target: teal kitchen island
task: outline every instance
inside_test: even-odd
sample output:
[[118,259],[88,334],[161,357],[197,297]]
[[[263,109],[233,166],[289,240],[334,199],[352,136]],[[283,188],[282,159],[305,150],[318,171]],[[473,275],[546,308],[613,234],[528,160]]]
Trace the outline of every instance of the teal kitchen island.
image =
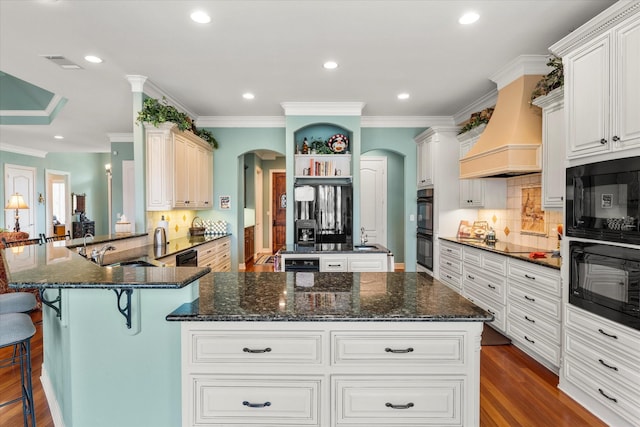
[[474,426],[479,424],[479,367],[482,324],[494,317],[429,276],[419,273],[211,273],[207,268],[174,267],[100,267],[70,251],[69,257],[47,264],[49,245],[23,248],[33,252],[34,266],[12,268],[12,252],[5,251],[10,287],[45,289],[44,297],[54,303],[43,308],[44,360],[42,379],[54,420],[65,427],[214,426],[424,426],[429,425]]

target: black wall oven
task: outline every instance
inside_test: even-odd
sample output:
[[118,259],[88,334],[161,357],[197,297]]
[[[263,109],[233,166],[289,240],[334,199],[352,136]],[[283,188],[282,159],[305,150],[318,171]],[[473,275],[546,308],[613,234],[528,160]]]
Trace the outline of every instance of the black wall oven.
[[640,331],[640,250],[627,247],[608,245],[599,243],[570,241],[570,280],[569,303],[596,314]]
[[571,167],[566,170],[566,234],[569,236],[623,243],[640,244],[640,231],[639,227],[640,209],[640,157],[632,157]]
[[429,270],[433,270],[433,189],[420,189],[417,195],[417,263]]

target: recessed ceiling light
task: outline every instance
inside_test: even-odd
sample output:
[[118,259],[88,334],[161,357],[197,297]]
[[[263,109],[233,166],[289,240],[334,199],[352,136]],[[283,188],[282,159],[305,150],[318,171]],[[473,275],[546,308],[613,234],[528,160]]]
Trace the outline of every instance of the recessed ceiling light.
[[410,94],[408,93],[401,93],[397,95],[397,98],[400,100],[405,100],[410,98]]
[[252,93],[247,92],[242,95],[244,99],[251,100],[255,98],[255,95]]
[[194,11],[190,16],[190,17],[194,22],[204,24],[211,22],[211,18],[208,14],[203,11]]
[[480,15],[475,12],[467,12],[459,18],[459,23],[463,25],[466,25],[471,24],[475,22],[479,19]]
[[92,63],[102,63],[103,61],[102,59],[96,56],[92,55],[88,55],[84,57],[85,60]]
[[54,139],[58,139],[59,140],[64,139],[64,136],[60,135],[56,135],[55,134]]
[[326,69],[336,69],[338,66],[337,62],[333,61],[328,61],[324,63],[323,66]]

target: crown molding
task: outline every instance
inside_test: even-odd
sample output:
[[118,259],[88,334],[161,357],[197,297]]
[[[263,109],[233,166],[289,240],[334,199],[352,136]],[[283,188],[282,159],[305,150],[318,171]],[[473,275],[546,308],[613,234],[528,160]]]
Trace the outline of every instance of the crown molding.
[[20,124],[46,125],[50,124],[60,111],[67,103],[68,99],[56,94],[52,98],[44,110],[0,110],[0,124],[13,124],[22,125]]
[[540,96],[533,100],[532,104],[541,108],[545,108],[551,105],[565,101],[564,100],[564,87],[559,87],[550,92],[546,95]]
[[495,106],[497,102],[498,91],[499,90],[495,89],[490,92],[486,94],[469,105],[463,109],[454,114],[454,122],[458,124],[463,122],[469,119],[472,113],[483,110],[486,108]]
[[453,125],[452,117],[447,116],[362,116],[361,121],[361,128],[419,128],[440,125]]
[[569,52],[597,37],[634,14],[640,12],[640,1],[634,0],[620,0],[604,11],[590,20],[550,47],[549,51],[558,56],[563,57]]
[[361,102],[284,102],[280,104],[284,110],[286,116],[314,116],[318,115],[335,116],[361,116],[365,103]]
[[518,78],[527,75],[546,75],[551,71],[551,67],[546,65],[549,60],[548,55],[521,55],[503,67],[489,78],[497,84],[497,90],[501,89]]
[[285,128],[285,116],[201,116],[196,119],[196,126],[199,127],[222,128]]
[[139,75],[127,75],[126,77],[130,84],[131,84],[132,92],[142,92],[152,98],[161,99],[164,97],[170,105],[192,118],[196,118],[197,114],[192,111],[178,100],[155,84],[145,76]]
[[13,153],[31,156],[36,157],[45,158],[48,152],[40,150],[29,148],[21,147],[9,144],[0,143],[0,151],[12,152]]
[[134,140],[133,133],[107,133],[107,137],[108,137],[110,142],[113,143],[124,143],[131,142],[131,144]]

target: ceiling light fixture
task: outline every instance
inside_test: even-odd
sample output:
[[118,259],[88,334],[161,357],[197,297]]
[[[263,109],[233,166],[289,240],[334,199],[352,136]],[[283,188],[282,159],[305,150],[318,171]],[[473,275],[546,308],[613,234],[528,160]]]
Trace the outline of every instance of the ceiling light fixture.
[[252,93],[246,92],[248,93],[244,93],[242,96],[244,99],[251,100],[255,98],[255,95]]
[[208,14],[203,11],[194,11],[190,16],[190,17],[194,22],[204,24],[209,23],[211,22],[211,18]]
[[88,55],[84,57],[85,60],[89,62],[99,64],[97,63],[102,63],[103,61],[101,58],[93,55]]
[[397,95],[397,98],[400,100],[405,100],[410,98],[410,94],[408,93],[401,93]]
[[467,25],[471,24],[475,22],[479,19],[480,15],[475,12],[468,12],[466,13],[460,17],[458,22],[463,25]]
[[338,66],[337,62],[333,61],[328,61],[324,63],[323,66],[326,69],[336,69]]
[[54,138],[55,139],[61,140],[64,139],[64,136],[60,135],[55,135]]

